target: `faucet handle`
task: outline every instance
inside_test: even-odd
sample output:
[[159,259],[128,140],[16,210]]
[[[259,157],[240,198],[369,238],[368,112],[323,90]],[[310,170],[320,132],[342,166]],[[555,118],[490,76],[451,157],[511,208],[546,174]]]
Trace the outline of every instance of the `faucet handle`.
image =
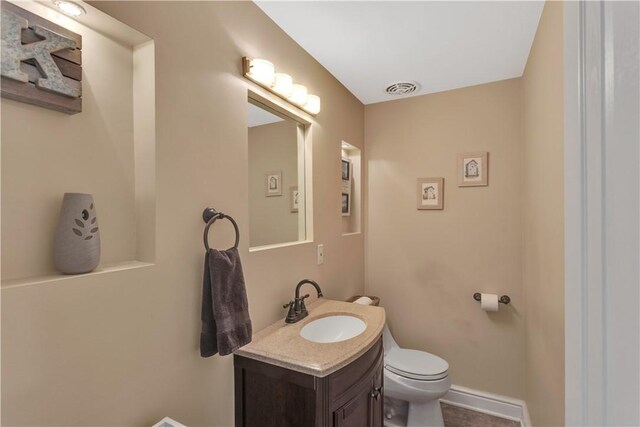
[[305,317],[307,312],[306,306],[304,300],[310,296],[311,295],[307,294],[299,298],[299,304],[298,311],[301,313],[305,313]]
[[286,304],[285,304],[282,306],[284,310],[285,309],[288,308],[294,304],[294,301],[292,300],[290,301]]
[[294,301],[293,300],[288,303],[283,305],[283,309],[288,307],[288,312],[285,321],[285,323],[294,323],[297,321],[297,317],[294,309],[295,305]]

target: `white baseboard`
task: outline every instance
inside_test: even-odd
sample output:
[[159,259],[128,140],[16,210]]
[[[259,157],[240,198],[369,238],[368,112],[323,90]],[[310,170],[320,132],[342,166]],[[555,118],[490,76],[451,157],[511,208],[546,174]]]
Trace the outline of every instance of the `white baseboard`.
[[522,427],[531,427],[531,423],[526,404],[523,400],[516,399],[487,392],[467,388],[462,386],[452,385],[448,393],[439,400],[445,403],[479,412],[512,420],[520,423]]

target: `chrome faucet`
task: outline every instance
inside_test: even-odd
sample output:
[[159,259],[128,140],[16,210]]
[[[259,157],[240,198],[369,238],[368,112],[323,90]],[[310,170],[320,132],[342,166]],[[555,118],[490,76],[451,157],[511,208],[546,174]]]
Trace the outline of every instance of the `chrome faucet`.
[[286,323],[296,323],[309,315],[305,305],[304,300],[310,296],[308,293],[300,298],[300,289],[302,285],[308,283],[314,286],[317,292],[317,297],[319,298],[323,297],[322,291],[316,282],[308,279],[304,279],[298,283],[295,289],[295,299],[284,305],[283,308],[289,308],[289,310],[285,320]]

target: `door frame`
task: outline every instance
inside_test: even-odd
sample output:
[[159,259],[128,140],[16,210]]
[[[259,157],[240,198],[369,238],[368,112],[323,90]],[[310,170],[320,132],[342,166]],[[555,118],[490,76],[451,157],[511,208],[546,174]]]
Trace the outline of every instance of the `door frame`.
[[[565,421],[568,426],[638,425],[640,339],[638,335],[639,278],[638,269],[638,207],[639,191],[638,174],[614,167],[628,157],[638,162],[638,63],[638,30],[625,15],[638,15],[638,4],[618,2],[579,2],[564,2],[564,116],[565,272]],[[621,197],[620,185],[622,176],[626,193]],[[636,243],[629,245],[629,232]]]

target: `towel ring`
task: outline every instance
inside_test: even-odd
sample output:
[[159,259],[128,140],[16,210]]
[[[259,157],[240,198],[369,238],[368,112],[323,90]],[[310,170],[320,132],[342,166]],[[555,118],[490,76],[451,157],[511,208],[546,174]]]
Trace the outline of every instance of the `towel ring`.
[[232,224],[235,230],[235,243],[233,248],[237,249],[239,242],[239,235],[240,235],[238,226],[236,222],[232,217],[225,214],[217,211],[213,208],[208,207],[203,212],[203,218],[206,223],[204,230],[203,241],[204,239],[204,246],[208,252],[210,248],[208,242],[208,235],[209,229],[214,222],[218,219],[228,219]]

